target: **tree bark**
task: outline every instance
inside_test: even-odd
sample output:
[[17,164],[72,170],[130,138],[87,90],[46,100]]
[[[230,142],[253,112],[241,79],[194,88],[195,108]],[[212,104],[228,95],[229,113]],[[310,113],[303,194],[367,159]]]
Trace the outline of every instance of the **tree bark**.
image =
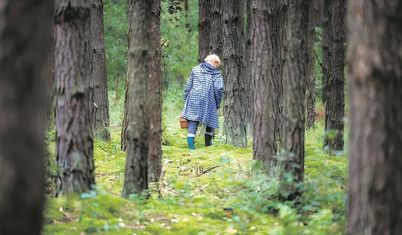
[[148,84],[150,75],[151,63],[150,55],[151,53],[151,48],[152,12],[153,1],[143,0],[134,1],[130,0],[130,6],[132,3],[132,22],[135,22],[129,32],[131,38],[128,53],[130,58],[128,79],[129,89],[129,125],[126,133],[127,143],[127,154],[125,172],[125,176],[122,196],[126,198],[133,194],[140,194],[145,192],[148,187],[148,153],[149,145],[148,141],[149,135],[148,112],[147,102],[148,94]]
[[89,87],[90,74],[88,74],[89,64],[89,54],[88,50],[89,38],[89,28],[90,6],[89,1],[55,0],[54,19],[56,30],[55,67],[57,100],[56,109],[56,159],[57,163],[60,167],[56,189],[56,196],[60,194],[66,194],[74,192],[79,194],[91,190],[91,186],[95,184],[93,154],[93,140],[90,120]]
[[[129,92],[128,79],[130,71],[131,68],[129,66],[131,57],[127,53],[127,71],[125,79],[125,97],[124,102],[123,119],[122,123],[121,140],[121,149],[122,151],[126,151],[127,147],[126,137],[129,120]],[[128,32],[133,32],[134,28],[132,27],[134,26],[133,19],[133,5],[132,0],[129,0],[127,13],[128,15]],[[127,33],[127,45],[129,46],[131,42],[131,37],[130,33]]]
[[151,44],[150,56],[151,58],[151,70],[148,87],[148,104],[149,126],[149,141],[148,164],[148,177],[150,181],[158,182],[161,174],[162,166],[162,84],[161,61],[161,44],[160,21],[161,5],[160,0],[153,0],[152,17],[152,35],[150,36]]
[[108,86],[106,64],[106,55],[104,39],[103,5],[102,0],[90,0],[91,5],[90,22],[90,43],[89,41],[90,49],[89,51],[90,55],[90,65],[91,87],[90,91],[92,122],[94,134],[95,138],[105,141],[110,141],[109,120]]
[[222,22],[221,1],[223,0],[210,0],[211,7],[210,12],[210,16],[209,14],[211,24],[210,25],[210,37],[209,54],[215,54],[221,57],[222,55],[223,42],[222,35]]
[[204,60],[210,53],[210,49],[211,19],[211,14],[210,10],[211,6],[211,0],[206,0],[202,1],[199,1],[199,10],[198,27],[199,53],[198,60],[201,64]]
[[246,78],[240,76],[244,67],[243,68],[242,41],[243,41],[242,34],[243,28],[244,2],[236,0],[224,0],[221,5],[222,17],[222,40],[223,44],[222,51],[222,55],[224,79],[224,87],[223,96],[225,97],[223,106],[224,116],[223,134],[225,137],[225,143],[239,147],[247,147],[246,119],[247,95]]
[[273,1],[253,0],[252,7],[253,14],[251,18],[252,24],[252,62],[253,92],[253,156],[255,160],[261,161],[264,169],[271,177],[278,176],[278,148],[277,148],[280,137],[279,133],[282,116],[281,99],[282,101],[282,79],[285,44],[285,28],[287,19],[286,10],[286,1],[280,0]]
[[315,120],[315,106],[316,102],[315,91],[316,84],[315,67],[314,51],[315,31],[315,26],[316,22],[315,22],[318,17],[319,13],[318,9],[319,9],[316,5],[317,0],[313,0],[310,3],[309,10],[308,35],[308,41],[309,61],[307,73],[308,82],[307,83],[307,96],[306,101],[307,113],[306,128],[314,128]]
[[46,1],[41,0],[37,1],[5,0],[1,2],[0,13],[0,222],[0,234],[41,234],[42,226],[42,215],[44,204],[44,159],[45,155],[44,138],[44,132],[46,120],[46,78],[48,74],[45,66],[48,56],[48,52],[51,46],[51,13],[50,4]]
[[297,184],[303,182],[304,178],[304,147],[305,125],[305,98],[307,78],[307,73],[309,61],[308,40],[308,8],[310,5],[310,0],[289,0],[288,5],[287,42],[286,60],[283,72],[283,89],[284,93],[283,98],[284,108],[283,112],[282,129],[280,165],[280,191],[283,199],[288,200],[292,200],[300,194]]
[[251,66],[252,68],[251,54],[253,37],[252,32],[252,19],[251,21],[252,13],[252,0],[246,0],[246,14],[247,18],[246,23],[246,29],[244,33],[243,44],[243,68],[240,77],[243,77],[245,81],[246,93],[246,108],[245,106],[246,112],[245,120],[247,127],[247,133],[252,135],[253,113],[253,109],[252,102],[253,104],[252,95],[252,73]]
[[346,233],[351,235],[376,234],[402,234],[402,157],[402,65],[402,29],[400,25],[402,21],[402,0],[378,0],[366,2],[351,0],[348,21],[348,27],[350,31],[348,55],[350,90],[350,131],[348,205],[348,223]]
[[321,64],[323,76],[322,77],[322,101],[325,105],[326,101],[326,88],[327,88],[326,84],[328,77],[328,67],[330,63],[329,60],[330,60],[329,41],[329,33],[325,33],[329,31],[329,4],[330,0],[323,0],[321,5],[322,11],[321,20],[322,18],[322,38],[321,42],[322,48],[322,64]]
[[329,1],[328,12],[327,26],[323,34],[327,34],[326,38],[328,47],[328,64],[325,66],[327,74],[325,74],[326,79],[325,86],[326,103],[325,122],[325,129],[326,133],[324,143],[324,148],[328,148],[328,154],[332,155],[336,155],[336,153],[343,150],[344,142],[343,138],[344,124],[344,84],[345,50],[344,46],[345,42],[345,27],[346,5],[346,0],[333,0]]

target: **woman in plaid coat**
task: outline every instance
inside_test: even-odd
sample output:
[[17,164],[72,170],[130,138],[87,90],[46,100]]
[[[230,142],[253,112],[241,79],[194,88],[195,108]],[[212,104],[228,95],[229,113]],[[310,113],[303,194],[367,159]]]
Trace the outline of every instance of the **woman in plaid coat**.
[[205,141],[205,146],[210,146],[215,127],[220,130],[217,110],[219,110],[223,92],[223,81],[222,76],[217,69],[220,64],[220,60],[218,56],[214,55],[209,55],[204,61],[206,63],[202,63],[192,69],[191,73],[186,85],[184,98],[185,104],[181,116],[189,121],[187,140],[188,141],[189,149],[195,149],[194,144],[194,140],[199,122],[206,124]]

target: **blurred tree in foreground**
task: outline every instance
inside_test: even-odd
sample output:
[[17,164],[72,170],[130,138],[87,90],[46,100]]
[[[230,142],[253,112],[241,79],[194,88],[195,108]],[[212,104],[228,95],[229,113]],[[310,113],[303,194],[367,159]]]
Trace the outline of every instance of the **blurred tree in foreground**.
[[46,93],[45,78],[48,74],[44,66],[47,60],[51,43],[51,6],[49,1],[37,0],[33,1],[11,0],[5,0],[1,2],[0,13],[0,222],[0,234],[41,234],[42,218],[42,213],[44,205],[44,138],[46,106]]
[[348,199],[348,219],[347,234],[353,235],[374,234],[402,234],[402,157],[402,39],[402,0],[379,0],[364,2],[357,0],[352,0],[350,6],[348,27],[350,31],[348,56],[350,85],[350,150]]

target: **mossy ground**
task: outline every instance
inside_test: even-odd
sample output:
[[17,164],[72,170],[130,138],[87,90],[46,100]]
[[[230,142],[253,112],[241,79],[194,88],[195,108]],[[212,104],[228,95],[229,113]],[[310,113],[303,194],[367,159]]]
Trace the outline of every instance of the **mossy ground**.
[[223,137],[218,134],[214,141],[216,145],[205,147],[203,137],[196,137],[196,150],[187,150],[186,131],[179,128],[179,109],[172,105],[164,108],[164,120],[163,173],[163,180],[159,183],[151,183],[149,189],[151,197],[147,200],[136,194],[129,199],[121,199],[126,154],[120,151],[120,127],[115,125],[111,128],[112,140],[108,143],[96,141],[94,145],[95,170],[97,187],[90,193],[58,198],[48,197],[45,218],[44,234],[211,234],[343,234],[345,220],[345,191],[347,176],[347,160],[346,156],[330,157],[324,153],[321,146],[323,139],[323,123],[318,123],[315,129],[307,131],[306,138],[305,183],[303,187],[303,196],[296,201],[283,203],[278,200],[277,181],[267,178],[261,171],[261,166],[252,160],[252,143],[246,148],[238,148],[220,143]]

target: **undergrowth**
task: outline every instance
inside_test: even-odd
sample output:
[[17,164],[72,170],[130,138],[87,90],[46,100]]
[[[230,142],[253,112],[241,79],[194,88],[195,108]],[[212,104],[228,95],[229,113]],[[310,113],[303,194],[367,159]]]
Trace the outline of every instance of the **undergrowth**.
[[205,234],[342,234],[345,226],[345,189],[347,182],[347,156],[332,157],[325,154],[322,149],[324,128],[322,122],[316,124],[316,128],[306,131],[305,183],[301,186],[304,194],[294,201],[283,203],[278,200],[278,181],[265,176],[261,168],[261,164],[252,160],[252,147],[238,148],[220,143],[220,134],[213,140],[214,146],[204,147],[203,137],[196,136],[196,151],[187,150],[186,137],[186,130],[180,129],[178,119],[182,105],[175,97],[179,95],[165,94],[163,129],[163,179],[158,183],[150,183],[149,190],[152,198],[146,199],[134,194],[129,200],[121,198],[123,183],[125,160],[125,153],[120,151],[120,128],[119,123],[112,124],[111,131],[112,140],[108,143],[96,141],[94,145],[95,170],[97,187],[91,193],[59,198],[48,197],[45,215],[44,234]]

